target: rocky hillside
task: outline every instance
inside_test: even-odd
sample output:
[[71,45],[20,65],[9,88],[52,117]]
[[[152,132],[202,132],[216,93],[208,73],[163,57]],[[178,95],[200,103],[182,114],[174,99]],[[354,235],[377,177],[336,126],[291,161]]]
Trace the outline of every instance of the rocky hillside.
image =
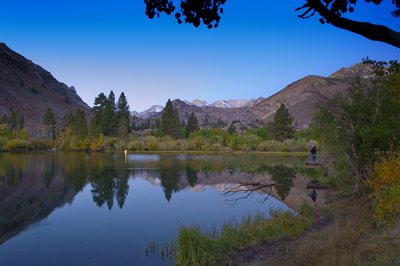
[[65,84],[58,81],[46,70],[7,47],[4,43],[0,43],[0,114],[4,114],[8,115],[11,111],[19,110],[24,115],[25,121],[25,125],[32,135],[38,135],[41,130],[42,126],[43,115],[48,107],[51,107],[55,114],[59,125],[61,125],[61,119],[67,111],[79,108],[89,112],[89,107],[78,95],[74,87],[69,87]]
[[317,103],[320,102],[321,95],[329,97],[338,93],[345,93],[348,88],[355,82],[356,78],[367,79],[372,77],[372,69],[370,66],[363,64],[357,64],[349,68],[342,68],[328,77],[312,76],[307,76],[289,85],[282,90],[253,106],[252,109],[257,111],[263,114],[260,119],[266,122],[271,121],[276,111],[282,102],[287,107],[294,118],[295,123],[298,128],[304,128],[308,126],[310,122]]

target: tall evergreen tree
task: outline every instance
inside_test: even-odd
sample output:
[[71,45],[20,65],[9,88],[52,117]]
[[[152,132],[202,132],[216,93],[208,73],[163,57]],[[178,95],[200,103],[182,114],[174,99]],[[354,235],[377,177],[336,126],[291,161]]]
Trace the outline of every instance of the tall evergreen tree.
[[88,133],[88,128],[87,124],[86,115],[84,111],[80,109],[77,109],[74,116],[73,117],[72,128],[73,134],[77,136],[82,139],[86,137]]
[[22,114],[21,114],[19,110],[15,111],[12,111],[9,118],[8,117],[8,122],[10,131],[16,130],[17,131],[21,130],[24,126],[24,118]]
[[295,131],[292,125],[293,121],[293,118],[284,104],[281,104],[281,105],[275,113],[273,122],[270,124],[269,128],[271,135],[273,139],[282,141],[283,140],[288,139],[293,137]]
[[104,93],[100,93],[95,99],[93,109],[92,108],[93,116],[91,121],[90,130],[92,135],[97,135],[99,134],[104,133],[104,118],[103,120],[104,115],[104,111],[106,107],[107,102],[107,98]]
[[188,122],[186,126],[186,136],[188,136],[193,132],[199,130],[198,120],[197,119],[193,112],[189,115]]
[[162,135],[168,135],[174,138],[177,138],[182,137],[182,126],[180,121],[179,114],[177,110],[173,108],[172,103],[169,98],[168,100],[162,114],[161,119],[160,129]]
[[115,100],[115,96],[112,90],[111,90],[106,102],[105,108],[104,110],[104,114],[102,118],[103,120],[103,133],[106,135],[110,136],[114,136],[117,132],[117,131],[116,127],[118,122],[117,119],[116,107]]
[[55,139],[55,134],[56,122],[55,115],[51,108],[49,107],[48,107],[43,117],[43,122],[46,126],[46,133],[49,138]]
[[118,117],[124,116],[127,118],[129,118],[130,114],[129,106],[125,95],[124,92],[122,92],[119,97],[117,104],[117,109]]
[[125,95],[123,91],[119,97],[117,104],[118,127],[118,136],[123,139],[126,139],[128,135],[129,131],[130,112],[128,103]]

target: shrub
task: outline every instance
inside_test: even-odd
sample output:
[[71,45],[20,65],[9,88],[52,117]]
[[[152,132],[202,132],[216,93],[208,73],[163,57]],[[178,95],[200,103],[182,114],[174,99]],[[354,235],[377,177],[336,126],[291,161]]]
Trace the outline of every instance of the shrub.
[[375,219],[378,224],[383,226],[392,224],[398,220],[400,216],[400,153],[392,153],[387,156],[382,156],[374,165],[372,177],[367,183],[372,190],[371,196],[375,199],[374,212]]
[[31,143],[30,142],[26,140],[16,139],[12,139],[5,144],[3,148],[5,150],[21,150],[32,149]]
[[36,150],[40,150],[47,149],[51,148],[52,146],[48,139],[33,139],[29,142],[31,142],[31,148]]
[[7,143],[8,139],[6,137],[0,136],[0,150],[2,150],[4,145]]
[[145,146],[145,150],[150,151],[154,151],[158,150],[158,141],[156,137],[152,136],[148,136],[144,138]]
[[127,147],[129,151],[130,150],[136,151],[140,151],[144,150],[144,146],[142,141],[138,140],[134,140],[129,142]]
[[189,140],[191,141],[189,142],[193,143],[195,151],[196,150],[201,150],[204,145],[206,144],[206,140],[205,137],[201,136],[195,136]]
[[118,140],[118,138],[114,137],[105,137],[104,140],[104,146],[105,150],[115,150],[116,148],[116,144]]
[[285,146],[281,141],[273,140],[268,140],[270,141],[265,141],[261,143],[257,146],[257,149],[258,151],[273,152],[286,151]]
[[11,137],[11,133],[9,129],[8,124],[1,124],[0,127],[0,136],[7,138],[10,138]]

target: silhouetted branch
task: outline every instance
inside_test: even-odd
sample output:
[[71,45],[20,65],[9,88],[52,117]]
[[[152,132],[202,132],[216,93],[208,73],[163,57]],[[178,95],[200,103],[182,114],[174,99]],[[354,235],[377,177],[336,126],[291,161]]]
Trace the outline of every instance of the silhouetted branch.
[[[360,22],[344,18],[338,12],[334,10],[330,10],[328,6],[323,4],[320,0],[306,0],[306,4],[301,7],[296,9],[298,11],[308,7],[319,13],[322,18],[323,18],[321,22],[326,22],[331,24],[336,27],[347,30],[352,32],[363,36],[371,40],[384,42],[394,46],[400,48],[400,33],[393,30],[387,27],[382,25],[378,25],[366,22]],[[308,10],[298,17],[303,18],[307,18],[310,16],[306,16],[310,11]]]
[[245,194],[244,195],[239,197],[236,197],[232,199],[228,199],[228,201],[234,202],[231,204],[236,204],[238,200],[249,198],[255,192],[259,192],[263,190],[264,189],[269,189],[268,195],[264,198],[263,202],[265,202],[269,197],[271,193],[272,189],[273,186],[276,185],[274,182],[270,183],[250,182],[246,182],[248,183],[241,183],[236,185],[223,193],[224,196],[228,197],[241,193]]

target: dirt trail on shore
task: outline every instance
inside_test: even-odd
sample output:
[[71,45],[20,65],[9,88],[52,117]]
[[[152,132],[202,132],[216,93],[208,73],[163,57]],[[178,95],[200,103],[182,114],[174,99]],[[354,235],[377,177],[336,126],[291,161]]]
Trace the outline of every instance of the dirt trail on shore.
[[230,260],[228,265],[233,266],[239,265],[248,266],[269,265],[273,261],[275,262],[282,259],[282,261],[291,261],[288,257],[289,251],[295,248],[299,241],[303,238],[310,232],[321,231],[330,225],[334,223],[334,217],[329,211],[325,210],[318,210],[317,213],[316,221],[314,224],[306,233],[299,237],[295,238],[290,238],[274,241],[269,241],[238,251],[230,256]]

